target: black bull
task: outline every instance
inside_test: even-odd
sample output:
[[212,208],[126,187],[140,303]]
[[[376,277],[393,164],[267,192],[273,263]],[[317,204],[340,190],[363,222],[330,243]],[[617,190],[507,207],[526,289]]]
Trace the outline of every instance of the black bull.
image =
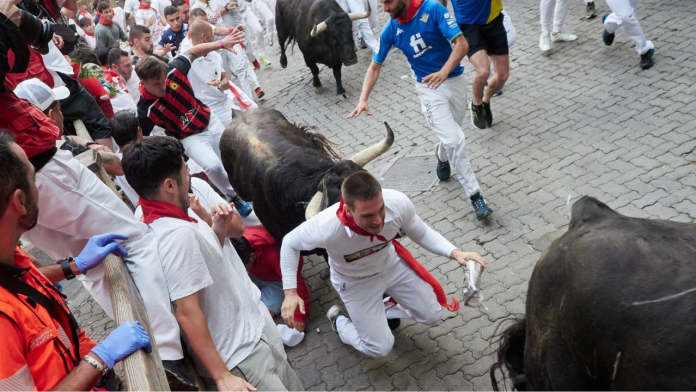
[[573,205],[569,230],[551,245],[534,268],[529,284],[526,305],[526,319],[519,320],[502,333],[497,362],[491,369],[491,381],[497,390],[496,370],[507,370],[517,390],[659,390],[696,389],[696,228],[696,224],[634,218],[622,216],[594,198],[584,197]]
[[280,242],[285,235],[320,210],[341,200],[340,187],[344,179],[387,150],[394,142],[394,134],[386,123],[387,137],[379,143],[363,150],[347,160],[340,160],[325,137],[291,123],[277,110],[258,108],[244,113],[234,119],[226,129],[220,144],[222,161],[233,187],[242,199],[253,202],[256,215],[267,230]]

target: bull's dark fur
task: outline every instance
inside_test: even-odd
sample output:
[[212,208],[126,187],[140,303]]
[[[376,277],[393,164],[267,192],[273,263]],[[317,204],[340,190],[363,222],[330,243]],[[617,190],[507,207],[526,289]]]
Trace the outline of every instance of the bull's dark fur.
[[[342,65],[351,65],[357,62],[356,49],[352,33],[352,23],[348,15],[342,9],[335,0],[279,0],[276,6],[276,26],[281,53],[280,62],[284,69],[287,65],[287,57],[285,51],[292,41],[296,42],[302,53],[306,64],[311,70],[313,77],[313,85],[317,92],[322,92],[323,88],[319,79],[319,70],[316,64],[324,64],[332,69],[337,85],[337,94],[342,95],[346,94],[341,81],[341,73]],[[311,37],[311,32],[314,26],[325,21],[328,29],[315,37]]]
[[290,231],[305,221],[305,206],[318,190],[325,188],[328,203],[332,204],[340,201],[340,187],[344,179],[350,174],[363,169],[352,161],[339,160],[330,143],[324,136],[290,123],[280,112],[270,109],[259,108],[246,112],[235,118],[225,131],[220,144],[223,164],[228,174],[232,185],[242,199],[253,202],[256,215],[268,231],[279,241]]
[[505,369],[513,376],[513,385],[520,390],[665,390],[696,389],[696,250],[696,224],[632,218],[621,215],[594,198],[584,197],[573,205],[569,230],[551,245],[538,262],[530,279],[526,305],[526,320],[522,319],[503,332],[497,363],[492,367],[491,377],[494,387],[498,386],[494,371]]

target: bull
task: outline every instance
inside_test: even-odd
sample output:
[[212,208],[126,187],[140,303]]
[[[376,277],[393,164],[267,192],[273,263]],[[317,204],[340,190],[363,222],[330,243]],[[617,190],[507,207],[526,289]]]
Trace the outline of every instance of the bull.
[[526,319],[520,319],[502,333],[497,355],[499,360],[491,368],[491,381],[497,391],[496,371],[505,369],[512,378],[513,386],[520,390],[692,390],[696,388],[696,258],[696,224],[625,217],[594,198],[584,197],[573,205],[569,229],[548,248],[534,268],[529,284],[526,305]]
[[343,88],[341,80],[342,65],[350,66],[358,62],[352,31],[352,21],[369,17],[372,12],[368,2],[368,11],[364,13],[345,13],[335,0],[283,0],[276,3],[276,26],[281,53],[280,61],[281,67],[286,68],[288,62],[285,50],[295,40],[303,55],[305,63],[311,71],[313,78],[312,85],[317,93],[323,93],[323,87],[319,78],[319,71],[317,64],[324,64],[332,69],[337,84],[337,94],[340,99],[351,97]]
[[341,196],[340,186],[345,178],[388,150],[394,142],[394,134],[386,122],[387,135],[384,140],[357,153],[348,160],[341,160],[332,147],[332,143],[321,134],[313,132],[308,127],[299,127],[291,123],[277,110],[258,108],[246,112],[236,117],[226,129],[220,143],[222,161],[232,185],[240,197],[246,201],[254,203],[254,209],[259,220],[274,238],[280,243],[284,236],[304,221],[330,205],[339,201]]

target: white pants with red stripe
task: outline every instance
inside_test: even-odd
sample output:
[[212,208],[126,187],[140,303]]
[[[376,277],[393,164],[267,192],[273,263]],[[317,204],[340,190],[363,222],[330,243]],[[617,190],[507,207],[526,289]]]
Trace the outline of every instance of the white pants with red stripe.
[[415,321],[429,325],[435,325],[441,320],[442,308],[438,302],[432,287],[417,275],[402,259],[398,258],[382,272],[368,277],[356,278],[341,275],[331,270],[331,282],[343,301],[350,318],[339,316],[336,323],[339,336],[344,343],[352,345],[356,350],[372,357],[382,357],[388,355],[394,345],[394,337],[388,325],[382,295],[386,293],[399,303],[412,317]]
[[[68,151],[58,150],[54,157],[36,174],[36,183],[39,193],[39,215],[37,225],[22,237],[56,260],[68,257],[77,257],[92,236],[108,233],[118,233],[128,235],[129,239],[122,242],[127,251],[126,264],[142,297],[161,357],[166,360],[175,360],[183,357],[178,323],[172,314],[168,291],[157,248],[157,240],[145,224],[136,220],[128,207],[103,183],[94,174],[72,157]],[[77,277],[97,302],[113,320],[113,314],[109,285],[105,278],[103,265],[99,265],[85,274]]]
[[243,92],[249,97],[253,99],[256,97],[255,92],[256,88],[260,87],[258,79],[252,66],[247,58],[245,50],[239,45],[235,45],[234,49],[236,53],[227,50],[223,51],[223,65],[226,71],[233,71],[239,81],[239,86]]
[[188,136],[181,141],[187,155],[202,167],[209,179],[224,195],[232,197],[237,195],[229,181],[227,173],[222,165],[220,148],[219,144],[224,131],[224,126],[213,113],[211,115],[209,125],[207,130],[198,134]]
[[633,42],[636,46],[636,50],[640,55],[644,54],[654,47],[653,43],[646,39],[638,20],[635,15],[635,9],[638,4],[638,0],[607,0],[607,4],[613,12],[604,20],[604,28],[609,33],[615,33],[620,27],[624,32]]
[[259,106],[243,93],[240,88],[230,83],[231,86],[236,89],[237,96],[230,91],[226,92],[227,98],[217,102],[209,102],[207,103],[213,114],[219,119],[222,124],[226,127],[232,122],[232,111],[245,111]]

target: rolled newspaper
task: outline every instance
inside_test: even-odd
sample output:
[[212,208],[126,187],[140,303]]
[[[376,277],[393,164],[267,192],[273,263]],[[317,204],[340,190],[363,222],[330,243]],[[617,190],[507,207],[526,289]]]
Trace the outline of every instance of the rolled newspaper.
[[467,261],[467,265],[464,269],[464,279],[462,291],[463,293],[463,300],[465,305],[468,305],[469,301],[477,294],[479,293],[480,278],[483,268],[481,264],[474,261],[471,260]]

